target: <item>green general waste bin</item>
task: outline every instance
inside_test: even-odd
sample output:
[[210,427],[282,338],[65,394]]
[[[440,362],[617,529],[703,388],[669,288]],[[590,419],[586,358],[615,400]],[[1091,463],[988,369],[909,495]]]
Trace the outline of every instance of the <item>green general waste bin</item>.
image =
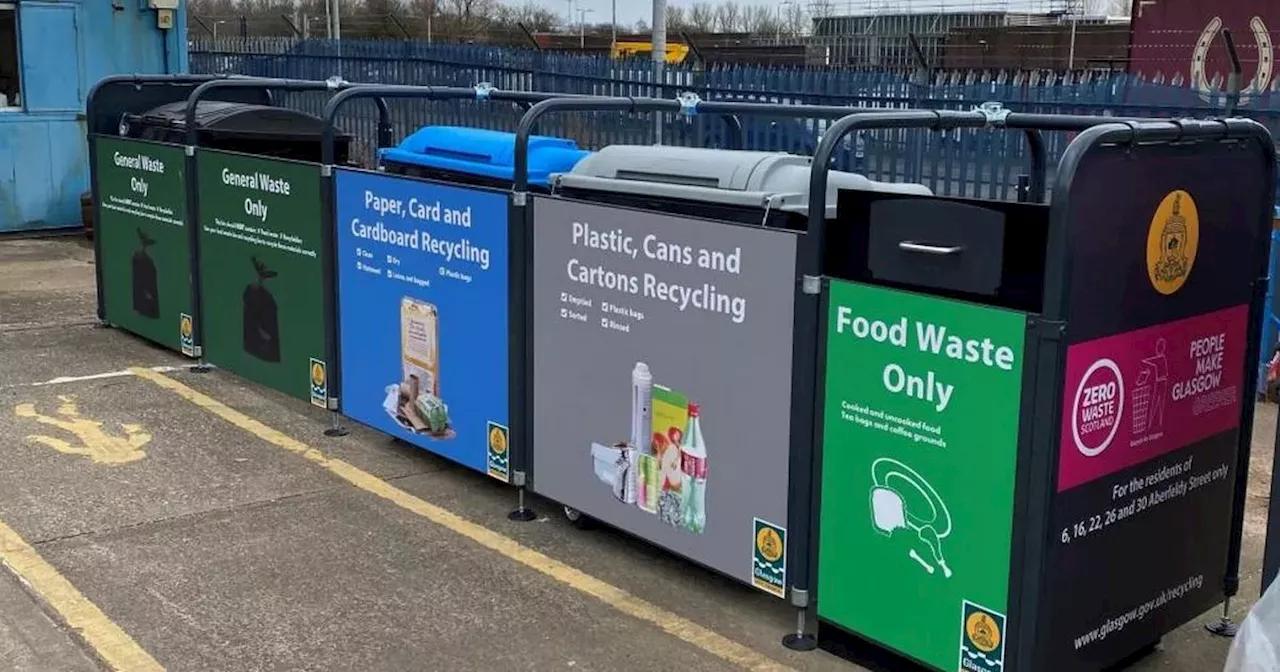
[[[199,283],[201,354],[208,363],[322,408],[329,405],[329,354],[333,328],[327,316],[332,293],[327,288],[331,259],[320,164],[323,121],[318,117],[291,109],[200,100],[196,109],[197,147],[194,158],[196,195],[194,214]],[[187,101],[157,108],[136,121],[138,134],[175,138],[185,143]],[[335,143],[336,163],[347,163],[352,147],[351,135],[339,135]]]
[[1251,121],[1108,124],[1081,132],[1064,154],[1049,205],[841,191],[836,222],[848,267],[824,281],[824,324],[820,327],[816,606],[819,644],[828,650],[888,669],[1042,672],[1101,671],[1131,658],[1234,593],[1263,300],[1274,183],[1274,149],[1268,132]]
[[[193,332],[196,303],[192,285],[192,252],[188,223],[188,183],[182,138],[137,124],[146,111],[185,99],[194,88],[219,77],[209,76],[174,75],[170,76],[111,76],[97,82],[88,94],[86,114],[91,178],[93,186],[93,219],[99,320],[189,356],[196,356],[196,343]],[[260,104],[270,101],[265,91],[223,90],[221,99]]]

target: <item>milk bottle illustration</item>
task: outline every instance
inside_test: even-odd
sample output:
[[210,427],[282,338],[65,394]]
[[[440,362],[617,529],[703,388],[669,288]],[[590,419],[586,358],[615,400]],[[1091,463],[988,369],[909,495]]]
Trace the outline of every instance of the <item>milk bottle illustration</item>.
[[681,487],[683,500],[683,526],[687,531],[701,535],[705,529],[706,519],[705,505],[707,472],[707,453],[700,425],[700,404],[690,402],[688,406],[689,419],[680,448],[682,479]]
[[651,512],[656,511],[658,492],[657,460],[653,453],[651,442],[652,424],[652,397],[653,379],[647,363],[637,362],[632,370],[631,449],[628,455],[629,460],[628,477],[630,489],[626,503],[636,503],[640,508]]

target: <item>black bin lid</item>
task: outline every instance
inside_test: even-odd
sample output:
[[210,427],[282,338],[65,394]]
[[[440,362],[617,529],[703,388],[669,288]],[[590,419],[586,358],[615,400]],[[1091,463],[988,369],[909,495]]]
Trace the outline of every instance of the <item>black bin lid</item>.
[[[323,120],[313,115],[287,108],[211,100],[198,102],[195,118],[198,130],[206,137],[221,138],[252,138],[307,142],[318,142],[322,137]],[[159,106],[133,118],[133,123],[152,128],[185,129],[186,100]],[[347,133],[335,132],[335,138],[340,141],[351,139]]]

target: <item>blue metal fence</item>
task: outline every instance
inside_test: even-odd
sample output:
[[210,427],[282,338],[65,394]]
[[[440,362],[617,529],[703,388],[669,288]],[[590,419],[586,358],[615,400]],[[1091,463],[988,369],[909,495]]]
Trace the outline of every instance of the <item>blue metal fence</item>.
[[[689,90],[705,100],[746,100],[875,108],[925,107],[964,110],[986,101],[997,101],[1014,111],[1122,116],[1199,117],[1220,114],[1225,98],[1221,91],[1192,91],[1180,75],[1087,74],[1074,76],[1040,72],[967,71],[922,76],[891,72],[738,66],[703,69],[687,65],[669,66],[658,84],[648,61],[618,61],[609,58],[472,45],[445,45],[406,41],[337,41],[270,38],[224,38],[192,42],[189,65],[195,73],[235,73],[253,76],[316,79],[338,76],[353,82],[466,86],[487,82],[498,88],[586,94],[671,97]],[[1022,138],[1016,134],[969,130],[942,134],[913,131],[867,132],[850,139],[836,159],[839,168],[858,170],[875,179],[920,181],[942,194],[1011,199],[1018,175],[1026,171],[1028,160]],[[609,113],[575,115],[546,120],[541,131],[575,138],[585,146],[654,142],[654,124],[651,117]],[[418,101],[396,105],[392,115],[401,136],[429,122],[512,129],[520,110],[485,103],[467,102],[429,103]],[[746,149],[810,151],[828,122],[811,119],[745,120]],[[722,130],[716,119],[664,118],[662,141],[673,144],[718,144]],[[1241,100],[1239,111],[1280,132],[1280,93],[1273,89]],[[369,159],[376,118],[371,106],[352,109],[340,122],[365,141],[362,154]],[[285,103],[315,113],[324,104],[322,94],[290,94]],[[1071,138],[1060,133],[1046,137],[1052,160],[1059,155]]]

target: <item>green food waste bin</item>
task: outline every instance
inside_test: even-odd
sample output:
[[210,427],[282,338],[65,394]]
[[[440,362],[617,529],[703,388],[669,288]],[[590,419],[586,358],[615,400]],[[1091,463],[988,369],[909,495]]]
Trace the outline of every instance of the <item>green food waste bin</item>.
[[1253,121],[1235,120],[1104,124],[1082,131],[1064,153],[1049,204],[841,191],[835,228],[848,234],[831,242],[850,263],[824,280],[819,351],[819,449],[816,464],[816,605],[820,646],[881,668],[984,672],[1077,672],[1109,669],[1153,648],[1165,634],[1235,594],[1261,313],[1266,284],[1275,152],[1269,133]]

